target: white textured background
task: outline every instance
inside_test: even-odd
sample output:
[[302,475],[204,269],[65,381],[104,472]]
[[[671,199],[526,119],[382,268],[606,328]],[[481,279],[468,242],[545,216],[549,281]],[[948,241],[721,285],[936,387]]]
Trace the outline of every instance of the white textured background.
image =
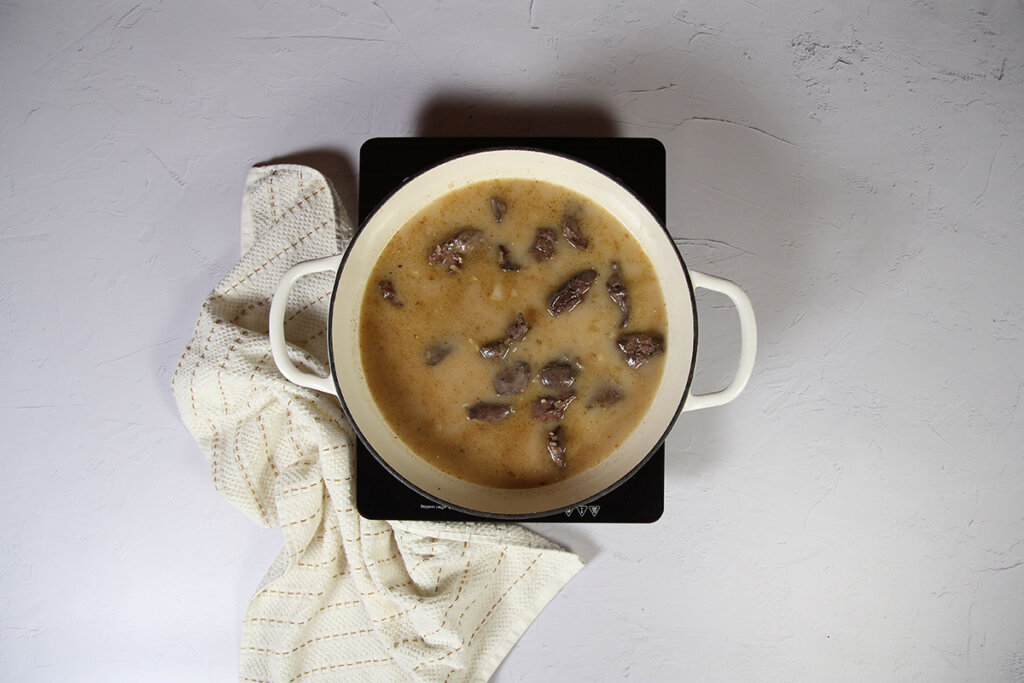
[[[95,0],[0,0],[0,454],[0,679],[12,681],[225,681],[236,676],[241,609],[280,546],[279,533],[256,528],[215,493],[200,454],[178,419],[167,385],[202,299],[236,260],[241,186],[251,164],[303,152],[331,177],[347,200],[354,198],[359,146],[367,137],[462,132],[561,133],[572,131],[658,137],[669,153],[669,224],[691,266],[737,281],[755,301],[762,344],[748,392],[728,407],[685,416],[670,438],[665,516],[655,526],[535,526],[583,555],[589,565],[544,612],[498,671],[496,681],[575,680],[1024,680],[1024,5],[1020,0],[892,3],[881,0],[768,2],[524,0],[486,3]],[[698,390],[727,380],[737,348],[734,313],[710,295],[701,298],[702,336]]]

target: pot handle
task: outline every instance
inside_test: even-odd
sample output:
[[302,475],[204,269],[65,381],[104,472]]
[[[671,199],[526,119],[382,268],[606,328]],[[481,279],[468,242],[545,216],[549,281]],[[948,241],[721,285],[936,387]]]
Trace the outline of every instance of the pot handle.
[[269,332],[271,348],[274,360],[279,370],[284,377],[295,384],[334,395],[336,394],[332,377],[324,377],[301,370],[292,361],[288,354],[288,348],[284,332],[284,322],[288,298],[296,281],[304,276],[325,271],[338,271],[342,258],[341,254],[299,263],[289,269],[284,275],[272,299],[269,317]]
[[720,391],[708,394],[690,395],[686,400],[683,407],[684,412],[723,405],[735,399],[743,390],[752,374],[756,352],[757,334],[755,316],[750,300],[744,291],[731,281],[691,270],[690,276],[693,287],[714,291],[726,295],[733,303],[739,316],[741,341],[739,363],[733,379],[727,387]]

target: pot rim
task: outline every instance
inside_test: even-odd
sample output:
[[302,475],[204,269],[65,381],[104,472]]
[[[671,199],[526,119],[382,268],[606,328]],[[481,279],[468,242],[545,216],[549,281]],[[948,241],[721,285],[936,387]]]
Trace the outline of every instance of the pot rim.
[[567,154],[529,145],[504,145],[484,147],[448,157],[410,177],[390,191],[368,214],[353,235],[342,256],[336,272],[329,305],[328,322],[328,354],[331,377],[340,405],[357,438],[379,464],[397,479],[412,490],[437,504],[468,514],[493,520],[522,521],[553,515],[587,504],[613,491],[635,475],[653,456],[658,447],[664,443],[679,417],[689,395],[695,370],[699,331],[695,292],[689,270],[677,247],[673,249],[685,279],[690,302],[693,328],[692,348],[687,377],[679,402],[661,435],[653,444],[648,453],[629,470],[611,484],[591,495],[569,504],[550,509],[525,513],[501,513],[478,510],[450,502],[424,489],[400,474],[374,447],[359,426],[347,402],[336,371],[335,346],[334,342],[336,303],[342,274],[349,257],[353,252],[352,247],[363,234],[363,229],[394,196],[413,179],[441,165],[466,157],[492,152],[508,151],[533,152],[562,158],[584,166],[608,178],[625,191],[644,208],[673,244],[672,236],[665,224],[633,190],[603,168]]

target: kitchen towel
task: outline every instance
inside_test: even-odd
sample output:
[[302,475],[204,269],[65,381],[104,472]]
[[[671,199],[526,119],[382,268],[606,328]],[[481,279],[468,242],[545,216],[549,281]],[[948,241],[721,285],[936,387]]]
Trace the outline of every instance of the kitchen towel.
[[[204,302],[192,337],[171,383],[182,418],[208,461],[215,488],[259,525],[282,528],[285,546],[248,605],[243,618],[240,664],[241,681],[284,682],[334,680],[399,681],[485,681],[540,611],[582,565],[575,555],[516,525],[483,523],[429,523],[366,520],[354,509],[354,436],[335,397],[294,385],[280,375],[271,356],[267,326],[270,301],[283,274],[294,263],[338,253],[353,233],[350,221],[327,179],[309,167],[278,165],[251,169],[246,183],[242,215],[242,259]],[[291,356],[296,365],[321,374],[327,374],[326,328],[334,275],[323,273],[300,279],[290,297],[285,327]]]

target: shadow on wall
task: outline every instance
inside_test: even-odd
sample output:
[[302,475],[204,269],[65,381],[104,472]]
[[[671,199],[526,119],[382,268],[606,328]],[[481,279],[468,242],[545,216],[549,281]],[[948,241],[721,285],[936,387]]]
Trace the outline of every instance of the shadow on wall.
[[441,94],[426,102],[418,117],[417,134],[424,137],[509,136],[535,136],[614,137],[620,134],[617,124],[606,109],[596,104],[573,104],[561,106],[518,100],[485,99],[456,94]]

